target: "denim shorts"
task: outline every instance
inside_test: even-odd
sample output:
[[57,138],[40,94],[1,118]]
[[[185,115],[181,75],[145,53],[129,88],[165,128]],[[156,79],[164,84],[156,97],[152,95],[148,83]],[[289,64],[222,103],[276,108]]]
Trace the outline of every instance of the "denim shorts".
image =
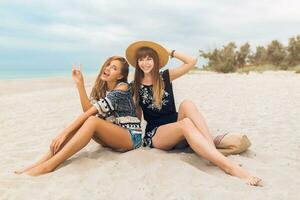
[[128,129],[128,131],[130,135],[133,146],[133,149],[137,149],[137,148],[141,147],[142,143],[142,131],[138,130]]

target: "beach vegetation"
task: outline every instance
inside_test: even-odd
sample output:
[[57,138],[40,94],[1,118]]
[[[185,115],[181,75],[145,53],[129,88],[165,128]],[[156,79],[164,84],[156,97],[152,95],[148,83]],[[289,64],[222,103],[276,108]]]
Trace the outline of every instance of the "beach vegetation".
[[235,42],[230,42],[220,48],[216,48],[211,51],[207,51],[199,50],[199,56],[207,60],[207,63],[201,68],[204,70],[214,71],[224,73],[230,73],[234,72],[243,73],[249,73],[250,71],[254,71],[261,72],[269,70],[290,70],[299,73],[300,59],[300,35],[290,38],[287,46],[276,40],[271,41],[268,45],[264,46],[256,46],[253,52],[249,43],[247,42],[238,48]]

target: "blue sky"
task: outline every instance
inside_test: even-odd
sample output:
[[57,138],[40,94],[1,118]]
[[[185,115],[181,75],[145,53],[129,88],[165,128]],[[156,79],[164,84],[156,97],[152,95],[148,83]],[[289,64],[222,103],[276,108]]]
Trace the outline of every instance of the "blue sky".
[[[40,69],[45,68],[62,69],[68,67],[75,62],[81,62],[87,68],[97,68],[108,57],[114,55],[123,55],[126,48],[130,43],[136,40],[152,40],[160,43],[170,49],[175,49],[194,56],[198,56],[198,49],[210,50],[223,45],[231,41],[235,41],[239,45],[249,41],[252,46],[268,44],[273,38],[287,44],[289,38],[300,34],[300,2],[296,0],[254,0],[250,1],[232,0],[183,0],[155,0],[143,1],[137,0],[121,1],[111,0],[107,1],[95,0],[80,1],[76,0],[47,1],[33,0],[24,1],[17,0],[11,1],[1,0],[0,5],[0,70],[13,69]],[[173,60],[169,65],[178,65],[179,63]],[[204,62],[200,59],[198,65]]]

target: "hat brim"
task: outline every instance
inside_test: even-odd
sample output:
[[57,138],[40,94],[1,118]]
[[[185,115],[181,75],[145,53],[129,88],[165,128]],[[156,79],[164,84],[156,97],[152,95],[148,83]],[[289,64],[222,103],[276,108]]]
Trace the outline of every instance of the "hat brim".
[[251,142],[250,141],[246,135],[241,133],[228,133],[230,134],[226,134],[219,136],[218,136],[214,139],[215,145],[218,151],[220,151],[223,155],[227,156],[228,155],[237,154],[241,153],[245,151],[251,146]]
[[137,41],[128,46],[125,53],[126,54],[126,58],[130,65],[134,67],[136,67],[137,62],[136,55],[137,50],[142,47],[147,47],[151,48],[155,51],[157,52],[159,59],[159,66],[160,68],[164,67],[167,63],[169,59],[169,55],[166,49],[160,45],[154,42],[150,41]]

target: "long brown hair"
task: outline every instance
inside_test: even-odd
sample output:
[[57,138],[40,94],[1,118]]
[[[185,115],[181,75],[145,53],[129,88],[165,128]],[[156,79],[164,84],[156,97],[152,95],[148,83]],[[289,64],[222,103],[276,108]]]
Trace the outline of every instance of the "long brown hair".
[[129,71],[129,65],[125,58],[118,56],[114,56],[107,59],[102,66],[100,71],[97,77],[91,92],[90,97],[91,100],[98,100],[106,96],[106,91],[108,90],[106,81],[102,81],[101,76],[104,70],[112,61],[117,60],[121,62],[122,64],[121,72],[122,76],[122,79],[119,79],[118,82],[127,82],[127,79]]
[[154,62],[154,66],[151,72],[153,88],[153,102],[156,108],[160,109],[162,104],[162,100],[164,92],[164,83],[160,75],[159,70],[159,57],[156,51],[155,52],[152,48],[146,47],[142,47],[137,50],[136,55],[136,66],[137,66],[135,71],[134,82],[133,86],[134,92],[135,103],[138,104],[139,100],[139,96],[138,92],[141,86],[141,82],[143,77],[144,77],[144,73],[140,68],[138,65],[138,61],[140,58],[144,58],[148,56],[152,58]]

